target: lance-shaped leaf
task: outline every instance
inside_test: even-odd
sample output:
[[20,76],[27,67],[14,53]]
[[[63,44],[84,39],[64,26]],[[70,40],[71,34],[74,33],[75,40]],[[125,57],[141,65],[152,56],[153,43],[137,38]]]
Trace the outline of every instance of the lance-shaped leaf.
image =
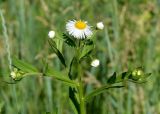
[[91,53],[94,48],[94,47],[93,43],[92,45],[86,45],[84,46],[80,55],[79,60],[80,60],[85,57],[86,57]]
[[114,74],[108,79],[108,83],[111,84],[115,83],[116,81],[116,72],[114,72]]
[[23,75],[21,75],[22,78],[28,76],[34,76],[32,75],[37,76],[41,76],[39,75],[43,76],[43,75],[52,77],[65,83],[66,85],[71,86],[76,86],[76,82],[73,81],[69,79],[66,75],[66,73],[58,71],[54,69],[47,67],[45,70],[45,72],[41,73],[33,66],[30,64],[18,59],[14,58],[13,61],[13,66],[14,66],[20,70],[20,71],[17,72],[23,72]]
[[63,36],[64,42],[70,46],[72,47],[76,47],[76,44],[74,40],[70,38],[67,34],[64,33]]
[[66,85],[71,86],[77,86],[76,82],[72,80],[71,80],[68,78],[66,73],[61,71],[58,71],[52,68],[48,67],[44,75],[47,76],[52,77],[65,83]]
[[96,96],[104,92],[107,92],[105,91],[111,88],[120,88],[125,86],[115,86],[109,85],[105,85],[101,87],[95,90],[94,90],[85,97],[85,101],[89,101],[92,97]]
[[[77,85],[77,83],[76,82],[71,80],[67,77],[65,72],[61,71],[61,72],[54,69],[48,68],[47,68],[45,72],[42,73],[38,72],[25,73],[19,77],[23,78],[29,76],[45,76],[54,78],[60,81],[69,86],[71,86],[76,87]],[[14,80],[17,81],[19,80]]]
[[3,85],[6,86],[6,84],[16,84],[18,82],[14,80],[11,80],[11,76],[10,78],[8,74],[6,75],[0,75],[0,80],[1,84],[0,85],[3,86]]
[[76,79],[76,78],[78,75],[77,68],[79,63],[78,62],[77,58],[75,57],[74,56],[70,64],[69,71],[68,75],[71,80]]
[[90,39],[85,39],[84,42],[85,45],[93,45],[93,41]]
[[75,107],[77,112],[79,113],[80,111],[80,106],[76,96],[76,90],[73,88],[69,87],[69,97],[74,105],[74,107]]
[[127,71],[129,72],[124,72],[119,75],[115,74],[117,73],[115,71],[114,74],[109,78],[107,82],[108,84],[112,84],[121,82],[125,80],[128,80],[131,75],[131,72]]
[[32,65],[28,63],[23,61],[16,58],[13,58],[13,60],[12,65],[17,68],[23,71],[24,72],[28,73],[29,72],[37,72],[38,70]]
[[64,58],[60,51],[57,49],[56,44],[52,39],[49,39],[48,41],[50,45],[52,50],[58,57],[62,64],[66,67],[65,59]]

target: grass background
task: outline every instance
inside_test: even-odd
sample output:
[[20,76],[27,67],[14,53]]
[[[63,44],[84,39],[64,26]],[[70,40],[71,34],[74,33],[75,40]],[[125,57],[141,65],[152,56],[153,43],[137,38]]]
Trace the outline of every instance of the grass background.
[[[146,72],[152,72],[152,76],[147,83],[139,85],[140,84],[126,83],[126,88],[120,89],[110,90],[106,93],[102,94],[91,101],[87,105],[87,114],[160,114],[160,93],[159,88],[160,80],[160,38],[159,40],[160,32],[160,0],[0,0],[0,8],[2,9],[6,23],[7,30],[9,38],[9,43],[11,46],[11,55],[16,56],[35,65],[40,68],[43,67],[43,58],[47,58],[47,60],[52,67],[59,70],[62,68],[56,56],[49,52],[47,40],[48,36],[47,35],[49,30],[55,30],[57,35],[60,36],[65,30],[65,23],[71,19],[80,19],[87,20],[90,25],[95,26],[98,21],[103,21],[105,25],[105,29],[103,31],[99,31],[96,35],[97,40],[96,45],[96,52],[94,57],[100,59],[101,65],[97,68],[92,68],[88,66],[89,75],[90,75],[98,80],[95,81],[101,84],[105,84],[107,79],[114,71],[121,72],[127,69],[143,66]],[[51,112],[54,114],[72,114],[73,110],[70,106],[68,98],[68,87],[51,78],[29,77],[25,78],[15,85],[0,82],[0,114],[45,114],[45,112]],[[9,72],[7,56],[4,41],[2,26],[0,26],[0,76],[7,77]],[[70,54],[71,52],[69,48],[65,47],[63,51],[68,59],[70,58]],[[92,88],[92,84],[90,84],[86,88],[87,93]],[[0,25],[3,23],[0,19]],[[92,79],[88,81],[92,83]]]

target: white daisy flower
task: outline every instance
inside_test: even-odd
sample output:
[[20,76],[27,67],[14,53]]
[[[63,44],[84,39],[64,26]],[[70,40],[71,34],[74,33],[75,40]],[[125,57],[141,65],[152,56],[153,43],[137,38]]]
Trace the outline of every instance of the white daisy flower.
[[103,30],[104,29],[104,25],[103,22],[98,22],[96,26],[97,28],[98,29]]
[[96,59],[91,62],[91,66],[96,67],[98,67],[100,63],[101,62],[97,59]]
[[49,31],[48,35],[50,39],[51,38],[54,38],[55,36],[55,31]]
[[69,35],[73,36],[78,39],[84,39],[91,36],[93,34],[91,30],[91,28],[87,23],[87,22],[81,20],[75,21],[77,20],[70,21],[72,20],[68,21],[66,25],[66,29],[69,33]]

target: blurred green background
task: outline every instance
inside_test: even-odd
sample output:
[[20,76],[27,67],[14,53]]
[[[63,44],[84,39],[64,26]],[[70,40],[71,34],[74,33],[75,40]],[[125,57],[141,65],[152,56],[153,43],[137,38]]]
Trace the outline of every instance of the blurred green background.
[[[0,0],[0,8],[3,12],[6,23],[7,30],[9,38],[9,42],[12,56],[16,56],[26,61],[31,63],[39,68],[43,68],[43,58],[47,58],[49,65],[56,69],[61,70],[62,68],[60,62],[55,55],[49,52],[47,40],[48,36],[48,31],[55,30],[58,37],[65,31],[65,25],[68,20],[73,19],[80,19],[88,21],[90,25],[95,26],[98,21],[103,21],[105,25],[105,29],[96,33],[97,40],[96,45],[96,52],[93,57],[100,59],[101,65],[97,68],[91,68],[89,63],[87,68],[87,72],[92,78],[86,83],[91,83],[86,87],[86,91],[90,91],[93,85],[100,84],[105,84],[108,77],[115,71],[120,73],[128,69],[143,66],[146,72],[153,72],[147,83],[141,84],[125,83],[126,88],[110,90],[108,92],[96,97],[87,104],[87,114],[160,114],[160,74],[160,38],[159,40],[160,32],[160,0]],[[51,112],[55,114],[74,114],[69,102],[68,89],[64,84],[50,78],[34,77],[28,77],[15,84],[7,84],[1,81],[0,84],[0,114],[45,114],[45,112]],[[0,26],[0,77],[9,77],[9,72],[6,48],[5,48],[3,32],[2,26]],[[66,58],[70,58],[70,54],[71,52],[69,47],[64,46],[63,49]],[[2,22],[0,18],[0,25],[2,25]]]

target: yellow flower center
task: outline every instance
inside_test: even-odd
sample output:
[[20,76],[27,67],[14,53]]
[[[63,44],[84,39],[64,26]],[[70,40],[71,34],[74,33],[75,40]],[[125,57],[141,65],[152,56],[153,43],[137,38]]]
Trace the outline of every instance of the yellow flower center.
[[76,28],[81,29],[85,29],[87,25],[86,24],[85,22],[81,21],[76,21],[75,26]]

